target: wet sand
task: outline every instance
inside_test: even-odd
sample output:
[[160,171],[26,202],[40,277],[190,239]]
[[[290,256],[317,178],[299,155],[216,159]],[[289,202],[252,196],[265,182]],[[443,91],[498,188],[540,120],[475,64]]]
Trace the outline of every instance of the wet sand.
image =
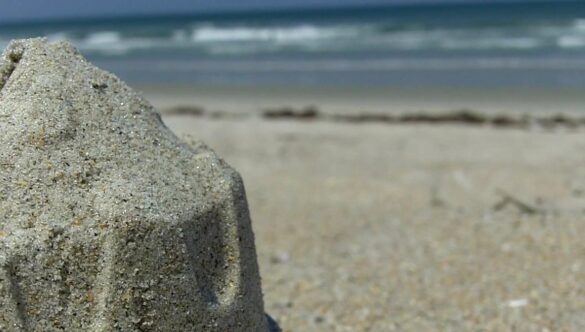
[[[260,116],[220,117],[163,114],[164,122],[180,136],[201,139],[214,149],[242,174],[246,185],[256,238],[266,309],[286,331],[579,331],[585,329],[585,243],[581,238],[585,233],[585,137],[583,128],[501,128],[455,124],[422,124],[348,123],[325,121],[270,120]],[[161,106],[172,99],[160,100],[147,93],[152,102]],[[185,95],[175,103],[183,105],[194,96]],[[215,108],[202,102],[193,104],[209,109]],[[251,109],[261,110],[265,105],[256,103]],[[443,111],[453,105],[435,105]]]

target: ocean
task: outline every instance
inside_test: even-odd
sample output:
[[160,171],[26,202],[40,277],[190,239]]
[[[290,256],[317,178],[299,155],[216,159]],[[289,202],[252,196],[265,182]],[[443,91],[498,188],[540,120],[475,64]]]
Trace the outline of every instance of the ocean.
[[51,40],[69,39],[94,63],[117,74],[124,80],[138,84],[169,84],[307,86],[500,87],[528,87],[585,88],[585,1],[573,2],[554,1],[539,3],[513,3],[462,5],[422,5],[302,10],[283,12],[252,12],[154,17],[115,18],[10,24],[0,24],[0,46],[4,47],[11,38],[44,36]]

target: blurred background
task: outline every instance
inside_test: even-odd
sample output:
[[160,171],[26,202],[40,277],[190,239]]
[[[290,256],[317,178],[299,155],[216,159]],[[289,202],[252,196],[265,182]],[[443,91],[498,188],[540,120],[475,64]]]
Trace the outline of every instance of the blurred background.
[[52,41],[68,39],[93,63],[116,74],[141,93],[159,110],[166,125],[186,141],[203,140],[241,173],[245,182],[255,235],[266,310],[287,331],[585,331],[585,166],[585,1],[427,0],[218,0],[112,1],[46,0],[0,1],[0,47],[13,38],[44,36]]
[[585,88],[585,3],[581,1],[516,1],[462,0],[457,2],[444,0],[424,1],[377,0],[361,1],[298,0],[276,1],[267,0],[229,1],[104,1],[94,2],[29,0],[16,2],[5,0],[0,17],[0,46],[5,46],[9,39],[43,35],[52,40],[69,39],[91,60],[132,83],[185,83],[226,85],[377,86],[403,86],[558,87]]

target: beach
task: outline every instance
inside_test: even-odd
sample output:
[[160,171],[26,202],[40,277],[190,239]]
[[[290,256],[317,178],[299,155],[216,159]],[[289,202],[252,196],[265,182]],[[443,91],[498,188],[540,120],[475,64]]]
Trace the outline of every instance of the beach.
[[167,111],[178,106],[199,107],[209,112],[218,112],[257,115],[268,109],[290,107],[298,109],[313,106],[322,112],[329,114],[356,114],[367,113],[398,114],[418,112],[446,112],[466,109],[492,115],[499,114],[573,114],[580,115],[583,111],[585,96],[582,88],[562,88],[484,87],[455,87],[425,86],[417,87],[383,86],[300,86],[266,85],[260,86],[176,84],[146,85],[134,84],[156,108]]
[[[585,2],[579,1],[434,1],[316,1],[272,2],[272,6],[246,6],[253,2],[193,4],[188,11],[139,5],[101,2],[86,6],[28,5],[39,12],[27,18],[24,8],[0,13],[0,49],[13,39],[43,36],[48,42],[69,41],[91,63],[119,77],[155,107],[170,130],[200,152],[204,143],[241,174],[245,185],[255,239],[265,312],[276,320],[283,331],[585,331],[585,206]],[[25,142],[45,146],[45,137],[69,138],[59,125],[68,122],[79,136],[96,120],[76,121],[80,110],[128,111],[131,104],[113,95],[125,96],[126,90],[100,80],[70,80],[68,64],[63,64],[50,75],[13,76],[25,82],[18,94],[32,122],[18,122],[13,134],[24,138],[32,126],[40,133]],[[136,154],[154,148],[145,140],[135,140],[141,144],[121,154],[104,147],[116,159],[133,159],[108,170],[133,173],[132,164],[145,169],[130,177],[142,184],[169,180],[142,181],[144,171],[154,170]],[[132,117],[101,118],[104,129],[122,120],[132,124],[127,131],[130,138],[144,132],[132,126],[148,106],[134,102]],[[45,122],[36,113],[46,110],[45,99],[34,105],[35,89],[54,102],[53,132],[45,133]],[[161,165],[161,174],[177,175],[176,186],[186,188],[192,166],[179,173]],[[105,104],[91,100],[80,106],[71,102],[70,91],[80,91],[78,98],[114,96]],[[31,70],[21,56],[10,57],[3,75],[10,78],[16,66]],[[174,315],[153,312],[148,322],[181,324]],[[237,299],[254,304],[263,325],[259,287],[255,297],[240,294]],[[158,189],[119,185],[120,189],[142,194]],[[201,203],[199,197],[181,191],[189,208]],[[191,186],[197,194],[225,185],[219,177],[219,185]],[[211,294],[211,312],[221,313],[223,303]],[[26,187],[18,176],[29,176],[27,168],[14,168],[22,190]],[[97,134],[84,143],[101,143],[107,138]],[[155,165],[165,163],[165,155],[156,153]],[[227,327],[242,322],[228,314]],[[244,203],[234,215],[246,217]],[[200,322],[212,328],[215,318]],[[217,250],[204,244],[212,258]],[[125,177],[104,175],[106,181]],[[188,321],[192,311],[180,311]],[[243,203],[240,193],[231,198]],[[247,249],[254,249],[249,235]]]
[[[363,111],[397,113],[417,110],[434,103],[428,113],[464,108],[486,114],[494,112],[553,114],[578,111],[581,95],[574,92],[511,94],[506,98],[494,98],[498,91],[472,94],[460,89],[458,98],[431,93],[427,99],[423,90],[395,99],[392,93],[368,99],[320,90],[267,93],[265,89],[216,90],[216,95],[208,89],[140,87],[146,97],[161,110],[166,125],[186,141],[203,140],[242,174],[245,183],[256,239],[266,311],[276,319],[284,331],[578,331],[585,328],[585,265],[585,245],[580,237],[584,234],[585,164],[583,128],[563,126],[498,127],[491,124],[342,122],[319,118],[267,118],[263,110],[278,107],[300,108],[310,105],[324,114],[355,114]],[[351,99],[353,104],[337,106]]]

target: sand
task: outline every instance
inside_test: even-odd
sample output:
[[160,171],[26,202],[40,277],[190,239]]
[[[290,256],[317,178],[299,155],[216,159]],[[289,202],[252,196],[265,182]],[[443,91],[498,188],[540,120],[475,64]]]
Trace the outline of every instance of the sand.
[[[585,329],[585,222],[585,137],[582,129],[503,129],[490,126],[335,123],[327,121],[267,120],[258,116],[217,118],[207,116],[167,115],[162,119],[176,133],[203,139],[240,171],[245,181],[255,231],[266,309],[280,324],[284,331],[581,331]],[[262,99],[257,99],[256,109],[264,107]]]
[[144,86],[138,85],[137,89],[144,92],[146,98],[160,110],[179,105],[204,107],[209,111],[222,111],[232,113],[257,113],[266,108],[291,107],[298,108],[314,106],[324,113],[346,114],[367,113],[441,112],[462,109],[469,109],[488,114],[526,113],[531,114],[581,114],[585,103],[585,94],[582,90],[568,89],[552,89],[509,87],[490,88],[462,87],[400,87],[392,86],[384,87],[368,86],[360,87],[350,86],[346,87],[296,86],[228,86],[148,85]]
[[[406,112],[428,107],[430,112],[466,108],[489,112],[578,112],[583,94],[575,92],[545,94],[533,91],[519,96],[505,91],[489,91],[468,95],[435,93],[423,99],[424,90],[412,91],[394,103],[381,92],[357,94],[374,99],[372,103],[359,101],[353,93],[308,91],[295,95],[273,90],[253,91],[236,88],[233,95],[221,90],[192,95],[192,89],[154,88],[145,94],[156,106],[169,107],[178,105],[199,106],[212,113],[188,112],[162,115],[170,129],[187,140],[204,140],[240,172],[245,182],[255,234],[266,309],[286,331],[579,331],[585,330],[585,243],[581,238],[585,232],[585,163],[583,127],[529,127],[503,129],[489,125],[351,123],[306,119],[269,120],[260,116],[265,108],[287,106],[302,108],[314,103],[320,111],[358,114],[363,111]],[[56,130],[47,137],[33,135],[27,144],[45,145],[60,134]],[[94,90],[103,87],[99,81]]]
[[116,77],[91,65],[68,43],[49,43],[43,39],[12,41],[0,62],[0,253],[0,331],[267,331],[253,234],[243,185],[239,174],[202,143],[185,144],[166,128],[152,106]]

